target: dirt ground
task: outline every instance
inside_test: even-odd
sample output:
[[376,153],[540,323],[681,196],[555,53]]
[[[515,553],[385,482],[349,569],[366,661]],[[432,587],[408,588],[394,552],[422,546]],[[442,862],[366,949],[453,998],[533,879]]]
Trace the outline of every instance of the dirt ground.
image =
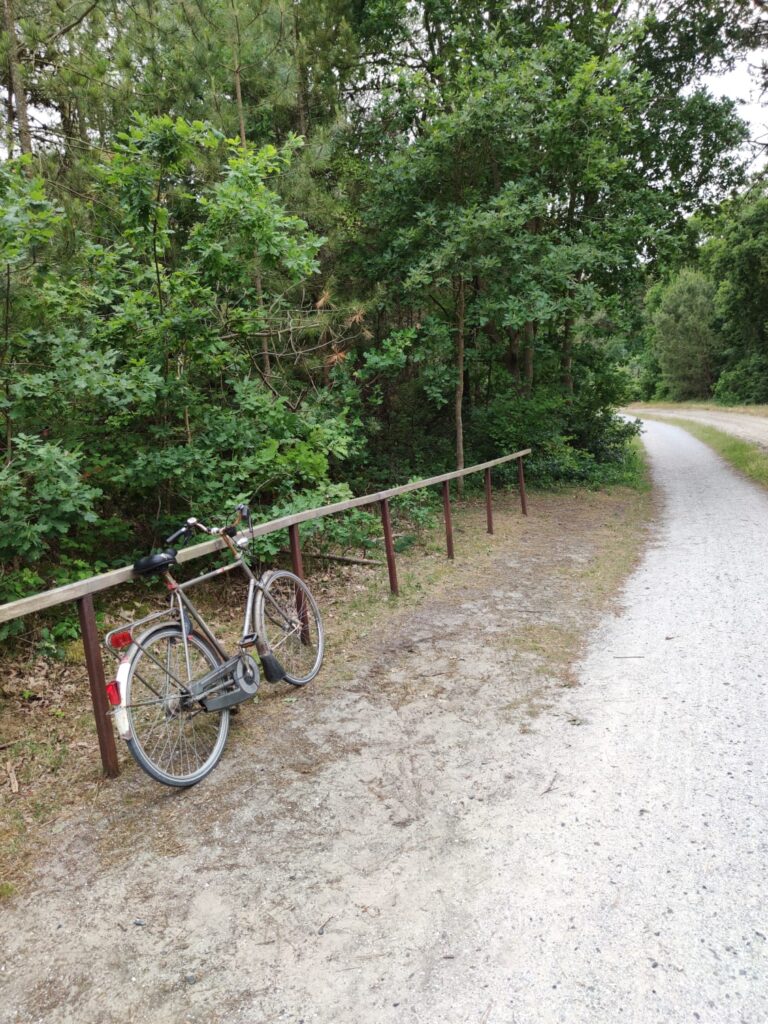
[[[316,683],[300,691],[263,684],[259,702],[238,714],[222,762],[206,781],[188,792],[171,791],[150,781],[127,760],[119,780],[100,781],[90,750],[73,750],[76,786],[62,787],[57,765],[49,770],[51,797],[39,772],[14,794],[9,777],[2,791],[6,875],[0,937],[0,1023],[114,1022],[312,1022],[453,1020],[423,1015],[424,996],[458,970],[471,986],[485,959],[482,944],[469,947],[464,937],[477,931],[475,894],[503,871],[497,826],[513,792],[546,792],[555,783],[546,766],[531,763],[540,715],[557,716],[576,729],[582,721],[569,710],[572,665],[588,632],[609,610],[642,545],[651,508],[650,494],[619,490],[533,496],[528,520],[520,517],[515,495],[497,500],[495,537],[484,535],[484,508],[470,504],[455,518],[457,561],[447,564],[435,538],[420,555],[401,560],[403,597],[388,601],[384,570],[350,573],[343,591],[319,577],[315,582],[328,630],[328,659]],[[490,1020],[481,997],[472,1021]]]

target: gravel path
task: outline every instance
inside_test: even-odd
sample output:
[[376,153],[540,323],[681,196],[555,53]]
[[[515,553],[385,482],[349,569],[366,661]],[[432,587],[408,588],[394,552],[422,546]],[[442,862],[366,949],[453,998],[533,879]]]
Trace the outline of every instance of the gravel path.
[[768,418],[747,413],[728,412],[717,410],[712,410],[653,408],[646,407],[641,410],[628,410],[632,416],[656,416],[674,419],[685,419],[711,426],[744,440],[753,442],[768,449]]
[[557,783],[541,804],[522,807],[521,825],[529,837],[520,847],[522,872],[509,903],[520,926],[524,952],[511,953],[513,1010],[498,1020],[526,1022],[689,1022],[756,1024],[768,1020],[768,910],[766,801],[768,693],[766,577],[768,504],[766,493],[734,473],[705,446],[678,428],[647,422],[645,439],[664,506],[655,541],[625,590],[625,612],[599,629],[578,672],[583,685],[570,704],[586,725],[568,746],[560,723],[554,722],[542,747],[550,755]]
[[[61,828],[36,892],[5,909],[0,926],[0,1023],[91,1023],[300,1024],[666,1024],[762,1024],[768,1019],[766,837],[766,565],[768,498],[678,427],[648,423],[646,439],[662,504],[654,539],[624,593],[624,609],[595,632],[578,670],[580,687],[553,690],[538,703],[516,683],[521,654],[504,647],[506,633],[525,628],[523,613],[533,591],[522,572],[537,573],[535,550],[525,570],[511,551],[484,587],[442,605],[432,602],[412,617],[409,642],[383,649],[359,684],[326,705],[296,704],[306,710],[281,728],[280,765],[258,770],[228,756],[209,782],[182,796],[137,783],[142,833],[119,828],[119,808],[95,810],[87,829]],[[564,558],[589,557],[574,525],[562,524]],[[536,597],[549,616],[561,616],[556,577]]]

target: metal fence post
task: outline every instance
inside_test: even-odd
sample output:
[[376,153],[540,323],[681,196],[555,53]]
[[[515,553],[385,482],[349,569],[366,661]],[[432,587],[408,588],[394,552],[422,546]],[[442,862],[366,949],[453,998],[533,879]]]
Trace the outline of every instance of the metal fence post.
[[491,469],[487,468],[484,473],[485,479],[485,493],[486,503],[487,525],[487,533],[493,535],[494,531],[493,522],[492,496]]
[[452,560],[454,559],[454,551],[450,497],[450,481],[444,481],[442,485],[444,517],[446,534],[447,557]]
[[92,596],[89,594],[77,600],[80,625],[90,686],[92,704],[104,772],[109,777],[116,777],[119,772],[118,760],[113,728],[108,713],[104,670],[99,643]]
[[388,500],[384,499],[379,502],[384,535],[385,547],[391,592],[395,595],[399,595],[399,590],[396,566],[390,513]]
[[[105,573],[0,605],[0,624],[69,603],[77,604],[102,763],[107,776],[117,776],[119,768],[115,739],[106,696],[104,671],[93,605],[92,595],[128,582],[134,578],[132,566],[125,566]],[[453,559],[454,553],[450,500],[450,479],[461,479],[470,473],[485,471],[485,479],[488,532],[493,533],[491,486],[491,468],[516,460],[518,464],[518,480],[523,515],[528,514],[522,457],[531,453],[531,449],[525,449],[463,470],[434,476],[396,487],[279,518],[255,527],[250,535],[261,536],[288,529],[294,574],[303,580],[304,576],[298,524],[376,504],[380,506],[391,592],[395,595],[399,593],[392,528],[388,500],[393,497],[442,483],[448,557]],[[222,550],[222,539],[216,538],[180,551],[177,559],[183,563]],[[302,639],[310,639],[307,613],[302,592],[295,598],[304,628]]]
[[[296,523],[288,527],[293,573],[304,581],[303,562],[300,543],[299,527]],[[297,588],[296,599],[296,608],[302,624],[301,637],[304,644],[308,644],[310,639],[309,630],[309,618],[303,592]]]
[[527,501],[523,465],[522,456],[516,460],[518,467],[518,480],[520,495],[522,514],[527,516]]
[[300,543],[299,528],[297,524],[289,526],[290,550],[291,554],[293,573],[303,580],[304,578],[303,563]]

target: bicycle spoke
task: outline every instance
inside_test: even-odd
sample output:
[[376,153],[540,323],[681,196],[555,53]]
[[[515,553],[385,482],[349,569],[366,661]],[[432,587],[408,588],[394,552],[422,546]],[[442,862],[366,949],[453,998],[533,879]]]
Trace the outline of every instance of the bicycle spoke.
[[323,633],[319,612],[308,588],[299,578],[289,571],[281,570],[268,575],[262,584],[257,606],[258,616],[258,630],[285,670],[287,681],[297,685],[304,685],[315,676],[321,664],[323,652]]
[[157,778],[175,785],[186,785],[204,776],[218,760],[227,732],[228,712],[206,713],[199,704],[186,705],[190,686],[217,665],[217,658],[199,638],[191,635],[188,641],[189,672],[183,638],[178,627],[167,627],[150,635],[139,647],[129,679],[127,706],[132,726],[132,751],[143,767]]

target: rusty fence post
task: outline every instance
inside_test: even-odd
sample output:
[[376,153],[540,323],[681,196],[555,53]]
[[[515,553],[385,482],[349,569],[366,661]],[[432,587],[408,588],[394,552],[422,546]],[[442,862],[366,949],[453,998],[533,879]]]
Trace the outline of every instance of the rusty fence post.
[[119,773],[118,759],[113,728],[108,713],[104,670],[99,643],[92,596],[89,594],[77,600],[78,612],[88,674],[94,715],[104,773],[109,777],[116,777]]
[[292,562],[292,566],[294,574],[303,580],[304,579],[303,562],[300,544],[299,529],[298,525],[294,524],[289,527],[290,550]]
[[389,575],[390,587],[391,591],[394,595],[398,595],[399,591],[396,566],[389,504],[387,498],[379,501],[383,529],[386,555]]
[[452,522],[450,500],[450,481],[444,481],[442,485],[444,517],[446,534],[447,557],[452,560],[454,559],[454,552]]
[[[303,562],[300,543],[299,527],[296,523],[288,527],[292,567],[295,575],[304,580]],[[306,645],[310,642],[309,623],[309,617],[303,592],[297,588],[296,599],[296,609],[302,624],[301,636],[302,642]]]
[[518,480],[520,495],[522,514],[527,516],[527,501],[522,456],[516,460],[518,465]]
[[484,473],[485,479],[485,493],[486,503],[487,525],[487,533],[491,535],[494,533],[493,522],[492,494],[491,473],[491,469],[487,468]]

